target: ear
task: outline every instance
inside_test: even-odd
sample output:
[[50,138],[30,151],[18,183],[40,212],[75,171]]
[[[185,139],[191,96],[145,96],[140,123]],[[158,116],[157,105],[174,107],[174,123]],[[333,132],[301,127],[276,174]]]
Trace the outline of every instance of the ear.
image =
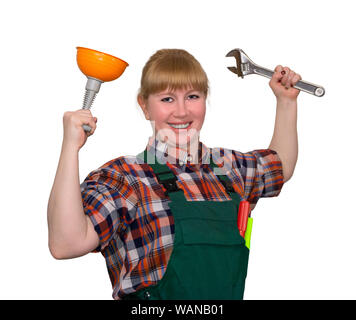
[[140,95],[138,95],[137,100],[137,101],[141,108],[145,116],[146,120],[150,120],[149,114],[147,108],[147,101],[145,101],[145,99]]

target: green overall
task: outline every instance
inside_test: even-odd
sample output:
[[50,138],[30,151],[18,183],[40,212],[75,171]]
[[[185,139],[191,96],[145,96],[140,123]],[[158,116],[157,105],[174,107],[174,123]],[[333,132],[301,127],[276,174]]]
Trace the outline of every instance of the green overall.
[[[161,164],[156,161],[151,166],[159,182],[164,186],[171,201],[169,205],[174,219],[174,246],[167,267],[162,279],[156,284],[137,291],[123,297],[123,299],[170,300],[199,299],[205,300],[212,299],[243,299],[244,290],[248,264],[249,250],[245,245],[245,239],[240,235],[237,225],[237,218],[240,198],[231,185],[231,180],[225,176],[217,175],[232,199],[227,201],[187,201],[182,190],[177,187],[176,182],[177,178],[167,166]],[[216,167],[211,158],[210,165]],[[143,157],[146,159],[146,150]]]

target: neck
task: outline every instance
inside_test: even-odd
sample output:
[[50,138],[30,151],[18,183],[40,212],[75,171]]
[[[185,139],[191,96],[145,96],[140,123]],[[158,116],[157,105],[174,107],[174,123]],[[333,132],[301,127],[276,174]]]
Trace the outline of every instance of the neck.
[[175,144],[171,143],[168,141],[166,142],[167,146],[166,153],[171,157],[175,159],[184,160],[184,157],[189,156],[190,156],[189,162],[194,163],[194,164],[199,162],[199,137],[197,137],[197,138],[184,144]]
[[182,155],[186,154],[191,156],[192,158],[197,160],[198,158],[198,149],[199,145],[193,146],[189,144],[190,145],[183,146],[175,145],[177,146],[169,145],[168,143],[168,146],[167,151],[169,155],[177,159],[178,159],[183,156]]

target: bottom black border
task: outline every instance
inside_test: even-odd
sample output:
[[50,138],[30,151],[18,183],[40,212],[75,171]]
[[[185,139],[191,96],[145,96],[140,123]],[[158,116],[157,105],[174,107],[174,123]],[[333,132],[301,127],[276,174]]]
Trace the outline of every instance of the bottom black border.
[[86,315],[96,319],[106,319],[112,315],[116,318],[128,320],[161,319],[253,319],[261,316],[282,319],[288,319],[291,317],[304,317],[308,318],[312,316],[339,316],[353,314],[356,301],[350,300],[286,300],[282,301],[274,300],[246,300],[242,301],[228,300],[194,300],[139,301],[65,300],[0,300],[3,315],[9,311],[12,317],[17,316],[24,319],[34,316],[49,317],[82,317]]

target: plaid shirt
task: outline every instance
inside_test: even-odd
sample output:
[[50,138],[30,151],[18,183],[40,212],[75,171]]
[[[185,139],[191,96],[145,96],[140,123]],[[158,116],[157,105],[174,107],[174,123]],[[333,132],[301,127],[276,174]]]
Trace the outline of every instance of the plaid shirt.
[[[89,174],[81,185],[81,189],[84,212],[89,216],[100,239],[100,245],[94,252],[101,252],[105,258],[113,290],[113,299],[119,299],[125,295],[157,283],[163,277],[173,248],[174,238],[174,224],[173,217],[168,205],[170,200],[164,193],[164,189],[158,182],[151,167],[143,162],[138,156],[124,156],[111,160]],[[283,185],[282,165],[276,152],[269,149],[256,150],[246,153],[220,148],[208,148],[199,141],[199,164],[190,164],[185,154],[178,156],[183,162],[169,160],[167,164],[178,178],[177,184],[183,191],[188,201],[223,201],[231,199],[208,163],[210,155],[216,164],[222,163],[221,173],[226,175],[232,180],[234,189],[238,192],[242,200],[246,200],[255,205],[260,197],[273,197],[279,194]],[[160,163],[168,158],[164,152],[165,144],[151,136],[147,145],[148,156],[155,155]]]

